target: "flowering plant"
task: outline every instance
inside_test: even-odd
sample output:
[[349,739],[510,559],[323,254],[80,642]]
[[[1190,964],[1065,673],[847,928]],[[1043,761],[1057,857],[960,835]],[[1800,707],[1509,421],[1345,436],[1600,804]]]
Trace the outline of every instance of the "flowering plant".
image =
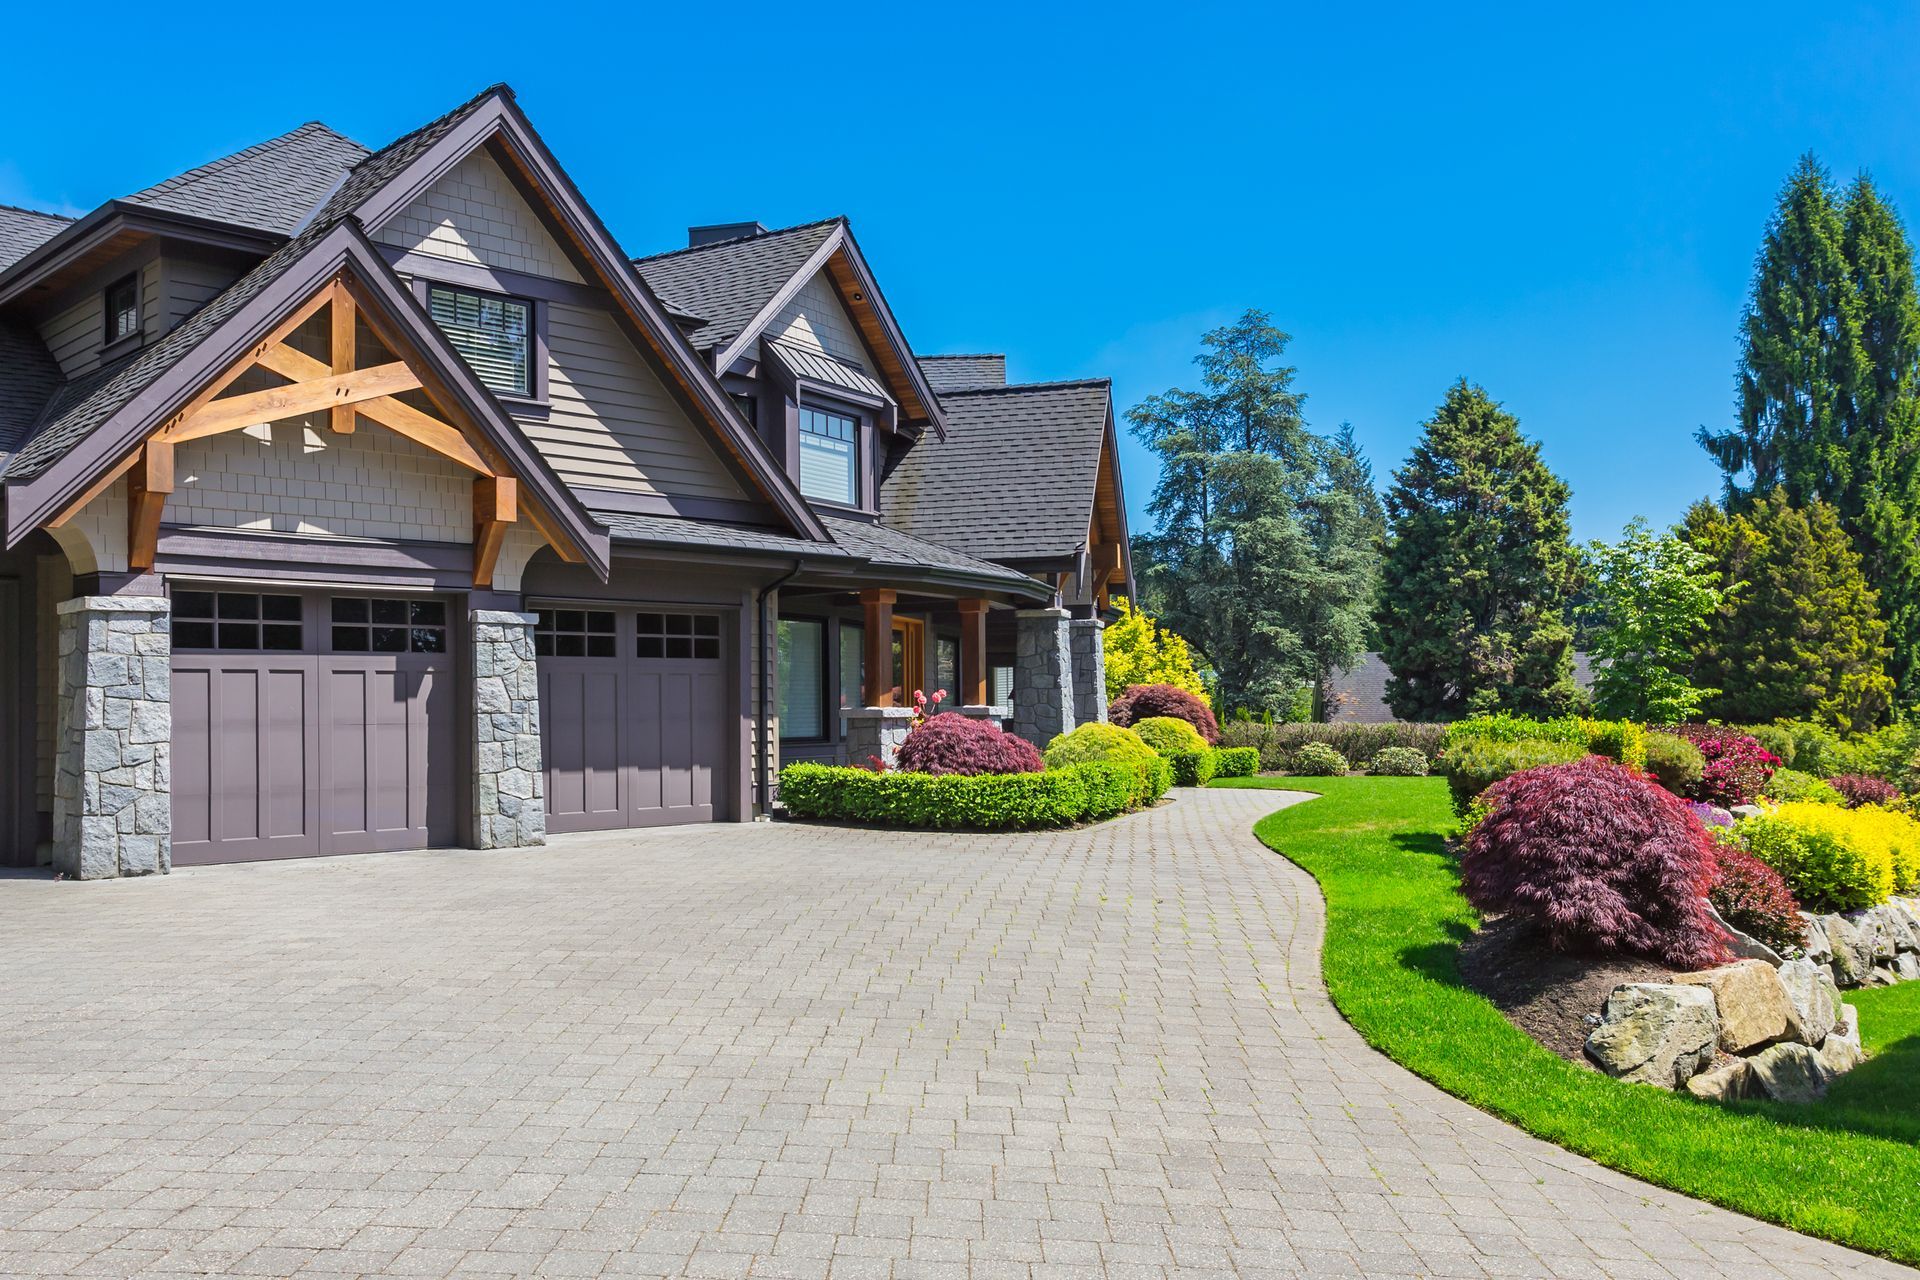
[[917,728],[938,713],[938,704],[948,696],[947,690],[936,690],[930,697],[924,690],[916,690],[914,694],[914,707],[911,728]]
[[1671,731],[1698,746],[1705,761],[1700,780],[1690,788],[1691,797],[1727,808],[1750,803],[1759,795],[1782,762],[1778,757],[1764,749],[1754,737],[1724,726],[1684,725]]

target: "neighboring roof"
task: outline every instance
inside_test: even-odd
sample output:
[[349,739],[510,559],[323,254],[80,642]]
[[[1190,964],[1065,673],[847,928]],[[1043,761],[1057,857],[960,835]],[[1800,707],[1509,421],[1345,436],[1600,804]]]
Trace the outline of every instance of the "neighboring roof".
[[940,545],[886,524],[825,514],[821,518],[837,544],[876,565],[911,570],[928,570],[999,583],[1013,589],[1043,592],[1051,590],[1030,576],[978,558],[948,546]]
[[1097,379],[943,393],[941,400],[950,427],[946,441],[921,440],[906,455],[881,487],[881,514],[888,523],[985,559],[1012,560],[1064,557],[1075,553],[1087,543],[1094,506],[1102,447],[1110,416],[1110,381]]
[[[1386,701],[1386,684],[1391,672],[1380,653],[1369,652],[1361,655],[1352,669],[1337,673],[1328,683],[1326,713],[1329,723],[1381,724],[1397,722]],[[1581,690],[1590,690],[1593,682],[1592,666],[1589,654],[1578,652],[1573,655],[1573,680]]]
[[935,392],[943,394],[950,391],[996,388],[1007,386],[1005,354],[949,354],[930,356],[918,356],[917,361],[926,379]]
[[72,218],[0,204],[0,269],[9,266],[71,224]]
[[666,304],[680,311],[707,321],[688,335],[696,350],[717,348],[739,335],[845,220],[838,218],[730,239],[633,260],[643,279]]
[[294,130],[193,169],[126,197],[124,202],[288,236],[302,226],[322,200],[340,184],[349,170],[369,156],[366,148],[317,122],[309,122]]
[[790,375],[841,388],[884,401],[892,400],[883,385],[863,370],[826,354],[783,340],[775,339],[767,342],[767,351],[785,367]]
[[0,465],[25,440],[32,426],[61,383],[61,376],[57,365],[35,333],[24,325],[0,321],[0,377]]

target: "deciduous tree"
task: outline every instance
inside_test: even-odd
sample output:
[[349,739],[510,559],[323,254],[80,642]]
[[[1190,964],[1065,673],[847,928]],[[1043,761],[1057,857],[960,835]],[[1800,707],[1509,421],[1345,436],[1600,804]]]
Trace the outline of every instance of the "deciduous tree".
[[1654,723],[1681,723],[1695,718],[1705,700],[1720,690],[1695,686],[1688,675],[1693,663],[1692,651],[1725,595],[1714,559],[1675,533],[1654,536],[1643,519],[1633,519],[1617,543],[1594,542],[1588,547],[1587,610],[1593,627],[1589,652],[1596,661],[1593,696],[1596,713],[1604,717]]

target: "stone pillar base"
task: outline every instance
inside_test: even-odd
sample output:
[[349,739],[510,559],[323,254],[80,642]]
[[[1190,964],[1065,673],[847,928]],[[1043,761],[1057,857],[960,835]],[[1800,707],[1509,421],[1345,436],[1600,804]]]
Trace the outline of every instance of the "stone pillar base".
[[1061,608],[1017,610],[1017,644],[1012,693],[1012,731],[1043,750],[1054,736],[1071,731],[1076,726],[1072,679],[1072,661],[1069,611]]
[[970,719],[985,721],[997,728],[1003,728],[1012,711],[1007,706],[980,705],[964,705],[952,709],[958,713]]
[[1105,624],[1101,618],[1075,618],[1070,622],[1075,723],[1105,723],[1108,719],[1108,700],[1106,695],[1103,635]]
[[58,604],[57,718],[54,793],[53,864],[60,873],[80,880],[168,872],[171,864],[171,804],[170,601],[158,596],[97,596],[72,599]]
[[540,750],[538,682],[533,640],[536,615],[508,611],[476,610],[471,613],[473,664],[473,727],[472,844],[479,850],[537,846],[545,844],[544,778]]
[[899,750],[912,726],[913,710],[902,707],[845,708],[841,713],[844,733],[843,738],[848,763],[854,767],[870,768],[876,758],[887,768],[894,768]]

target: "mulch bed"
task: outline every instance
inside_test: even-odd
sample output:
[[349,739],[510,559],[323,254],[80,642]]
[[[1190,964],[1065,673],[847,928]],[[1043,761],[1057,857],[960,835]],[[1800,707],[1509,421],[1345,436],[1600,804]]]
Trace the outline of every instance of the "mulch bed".
[[1582,1049],[1591,1029],[1588,1016],[1599,1014],[1614,987],[1624,982],[1670,982],[1674,972],[1648,961],[1629,957],[1572,955],[1551,950],[1535,925],[1512,916],[1484,918],[1481,929],[1462,943],[1458,965],[1467,984],[1495,1004],[1514,1025],[1560,1057],[1589,1066]]

